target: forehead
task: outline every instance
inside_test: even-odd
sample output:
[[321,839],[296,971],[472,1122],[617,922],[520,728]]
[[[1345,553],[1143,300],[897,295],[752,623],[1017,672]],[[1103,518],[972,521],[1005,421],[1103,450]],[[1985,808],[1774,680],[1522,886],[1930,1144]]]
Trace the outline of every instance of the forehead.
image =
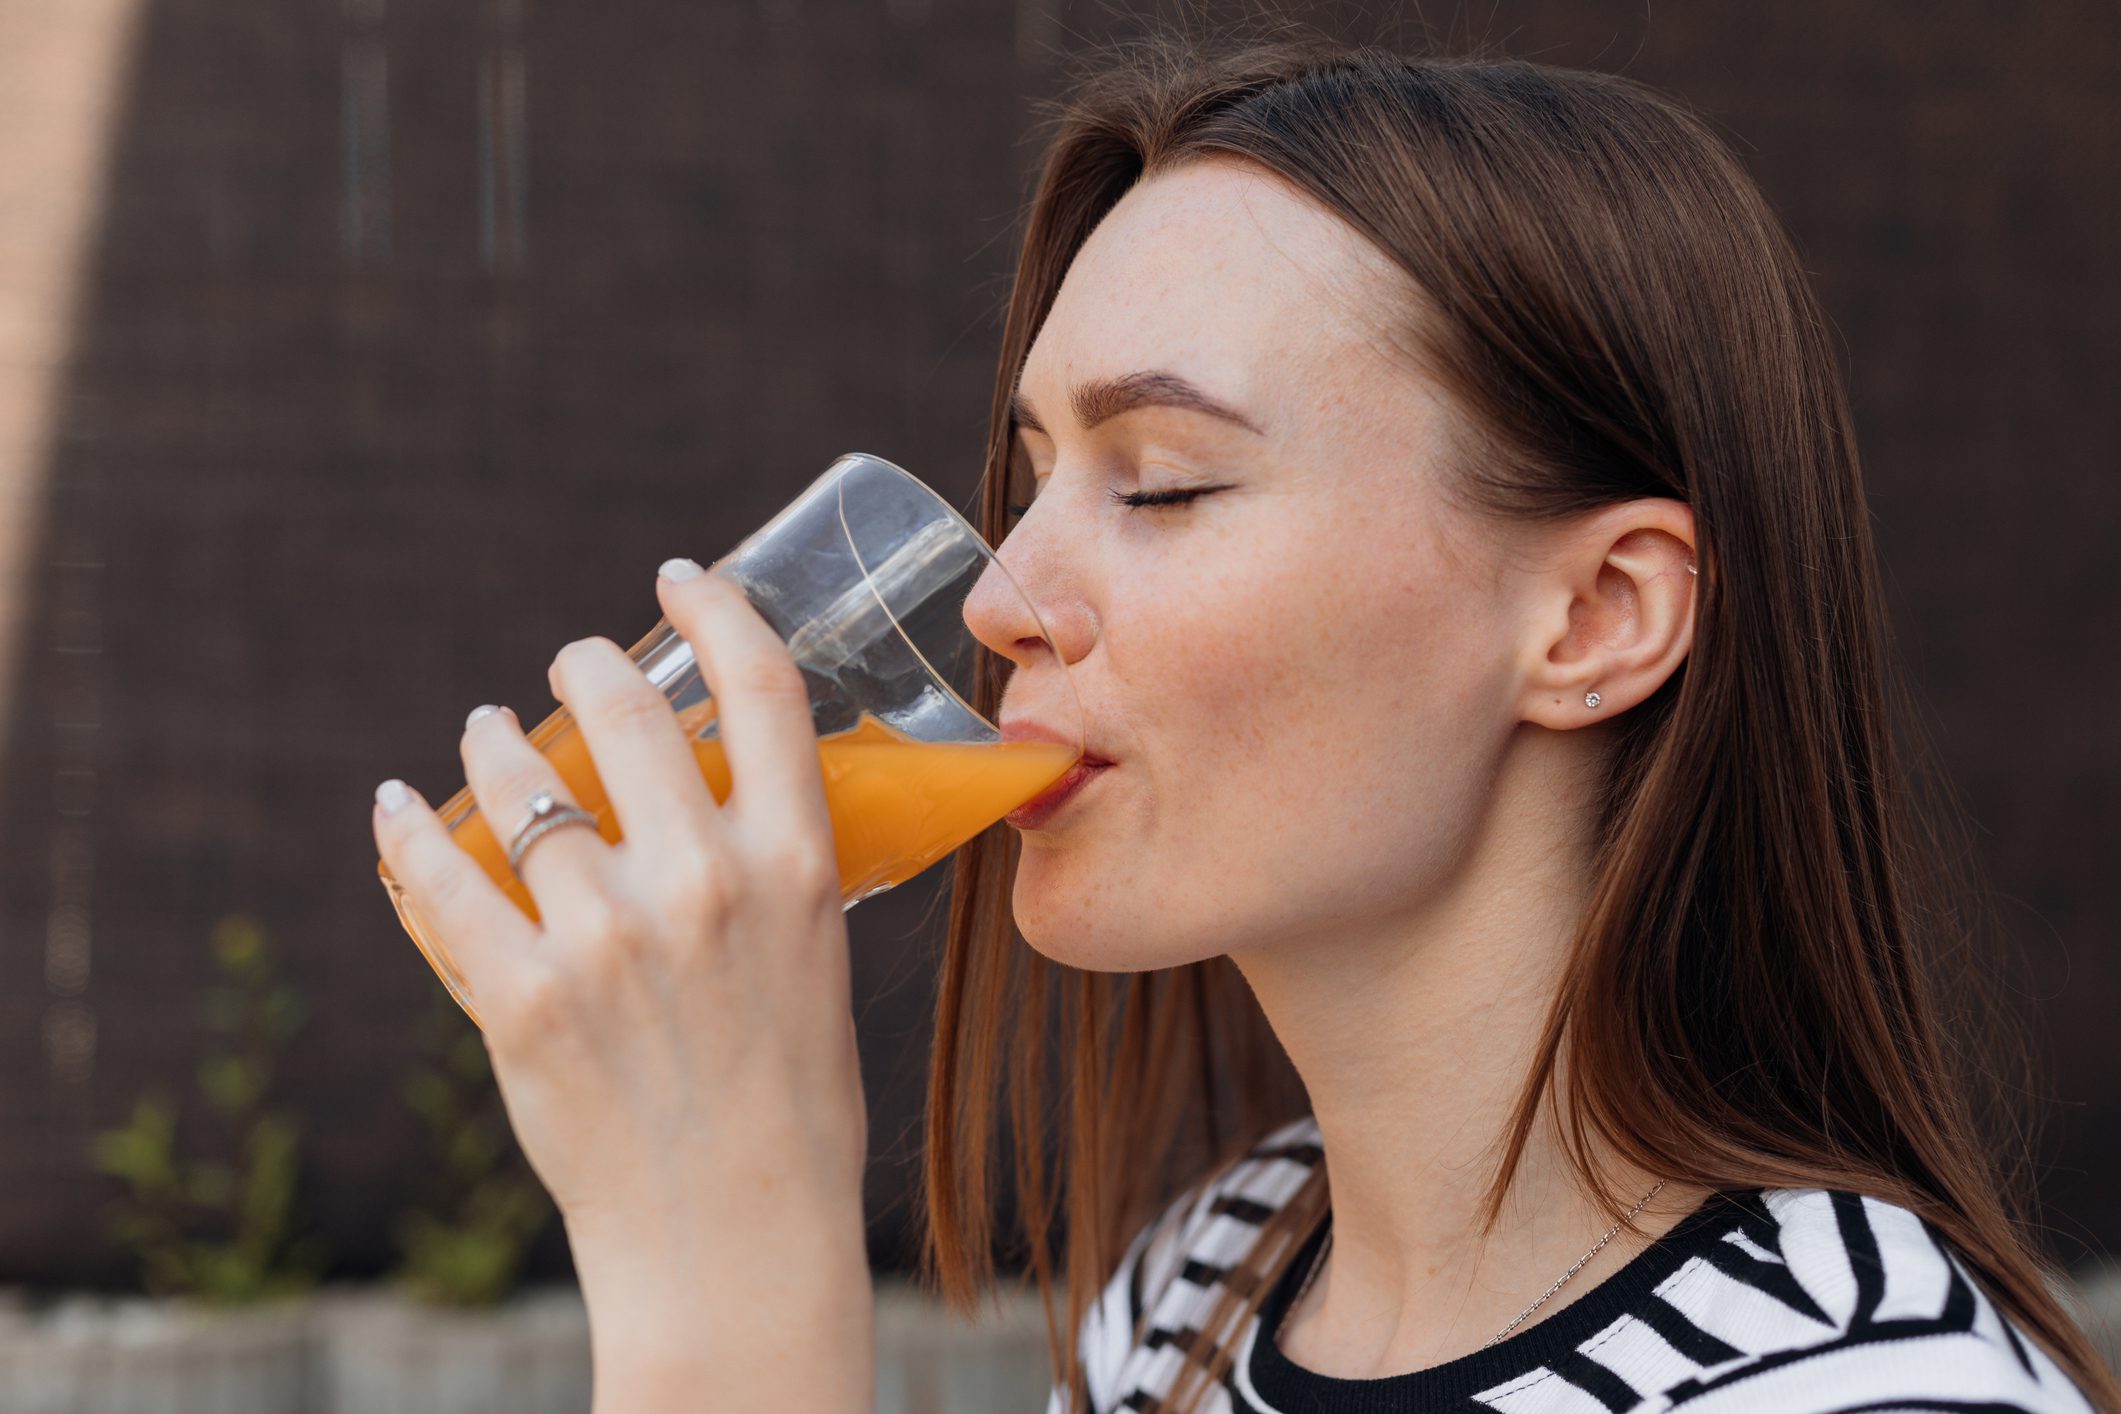
[[1266,170],[1232,160],[1199,160],[1145,179],[1129,191],[1093,231],[1074,260],[1026,362],[1022,380],[1027,394],[1044,405],[1045,380],[1060,376],[1069,381],[1151,368],[1181,371],[1221,397],[1267,411],[1306,365],[1319,365],[1378,344],[1376,304],[1395,273],[1356,231]]

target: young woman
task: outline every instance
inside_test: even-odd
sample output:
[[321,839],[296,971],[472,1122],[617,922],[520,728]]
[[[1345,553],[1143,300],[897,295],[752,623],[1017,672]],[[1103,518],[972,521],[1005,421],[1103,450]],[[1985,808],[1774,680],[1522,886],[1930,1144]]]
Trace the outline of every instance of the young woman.
[[[1524,64],[1421,61],[1306,42],[1222,54],[1155,46],[1108,58],[1053,133],[1011,300],[987,449],[986,528],[1040,621],[977,593],[965,613],[996,659],[982,705],[1020,732],[1058,711],[1065,660],[1100,764],[1072,794],[961,851],[941,988],[928,1129],[929,1258],[941,1291],[968,1310],[989,1281],[1003,1117],[1016,1207],[1053,1326],[1057,1411],[2121,1410],[2121,1393],[2049,1290],[1961,1071],[1960,997],[1939,995],[1968,923],[1943,903],[1889,713],[1897,709],[1866,507],[1829,329],[1769,207],[1704,125],[1633,82]],[[560,829],[523,861],[545,921],[532,928],[455,851],[418,798],[386,786],[377,836],[472,981],[518,1133],[565,1213],[592,1313],[601,1409],[865,1408],[873,1348],[858,1199],[864,1134],[829,838],[800,686],[778,641],[742,603],[680,565],[661,593],[720,695],[737,788],[717,809],[660,702],[611,642],[571,644],[553,668],[620,808],[626,844]],[[557,780],[506,713],[486,713],[465,735],[472,789],[499,819]]]

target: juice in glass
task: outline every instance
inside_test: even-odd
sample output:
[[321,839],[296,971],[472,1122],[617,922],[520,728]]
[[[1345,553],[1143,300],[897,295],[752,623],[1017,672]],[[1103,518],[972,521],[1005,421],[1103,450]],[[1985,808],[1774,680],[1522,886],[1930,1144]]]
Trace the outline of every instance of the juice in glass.
[[[904,736],[865,711],[854,726],[818,740],[827,808],[832,822],[843,904],[853,903],[911,878],[1062,776],[1080,757],[1075,747],[1042,741],[928,742]],[[547,756],[581,808],[593,814],[602,838],[617,844],[623,835],[576,721],[562,710],[535,729],[528,739]],[[466,787],[438,812],[458,842],[529,919],[539,919],[535,901],[507,864],[506,852]],[[711,699],[679,713],[703,779],[717,803],[726,803],[733,785],[720,738],[698,736],[714,719],[716,704]],[[386,866],[379,861],[379,872],[414,940],[461,1004],[471,1011],[461,979]]]

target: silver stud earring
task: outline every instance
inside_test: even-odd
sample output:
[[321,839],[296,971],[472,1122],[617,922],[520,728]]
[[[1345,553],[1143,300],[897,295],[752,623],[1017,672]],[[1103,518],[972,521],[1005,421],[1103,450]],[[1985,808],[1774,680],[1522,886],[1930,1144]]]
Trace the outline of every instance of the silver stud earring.
[[1686,564],[1686,569],[1689,574],[1699,574],[1694,564],[1691,561]]
[[1585,699],[1585,703],[1587,707],[1595,709],[1600,705],[1602,699],[1596,691],[1587,692]]

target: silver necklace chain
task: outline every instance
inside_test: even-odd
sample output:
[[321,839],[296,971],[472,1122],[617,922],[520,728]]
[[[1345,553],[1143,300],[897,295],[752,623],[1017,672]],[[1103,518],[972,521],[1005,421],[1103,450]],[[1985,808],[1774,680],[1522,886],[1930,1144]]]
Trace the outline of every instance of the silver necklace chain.
[[[1637,1203],[1532,1303],[1486,1341],[1480,1349],[1487,1349],[1506,1337],[1560,1290],[1562,1286],[1595,1257],[1655,1196],[1666,1183],[1659,1179]],[[1300,1307],[1319,1271],[1332,1244],[1333,1232],[1329,1227],[1318,1254],[1277,1327],[1276,1336],[1277,1341],[1290,1316]]]
[[1504,1338],[1550,1298],[1593,1257],[1654,1198],[1664,1185],[1665,1180],[1659,1180],[1646,1194],[1558,1279],[1516,1317],[1489,1339],[1481,1348],[1486,1349]]

